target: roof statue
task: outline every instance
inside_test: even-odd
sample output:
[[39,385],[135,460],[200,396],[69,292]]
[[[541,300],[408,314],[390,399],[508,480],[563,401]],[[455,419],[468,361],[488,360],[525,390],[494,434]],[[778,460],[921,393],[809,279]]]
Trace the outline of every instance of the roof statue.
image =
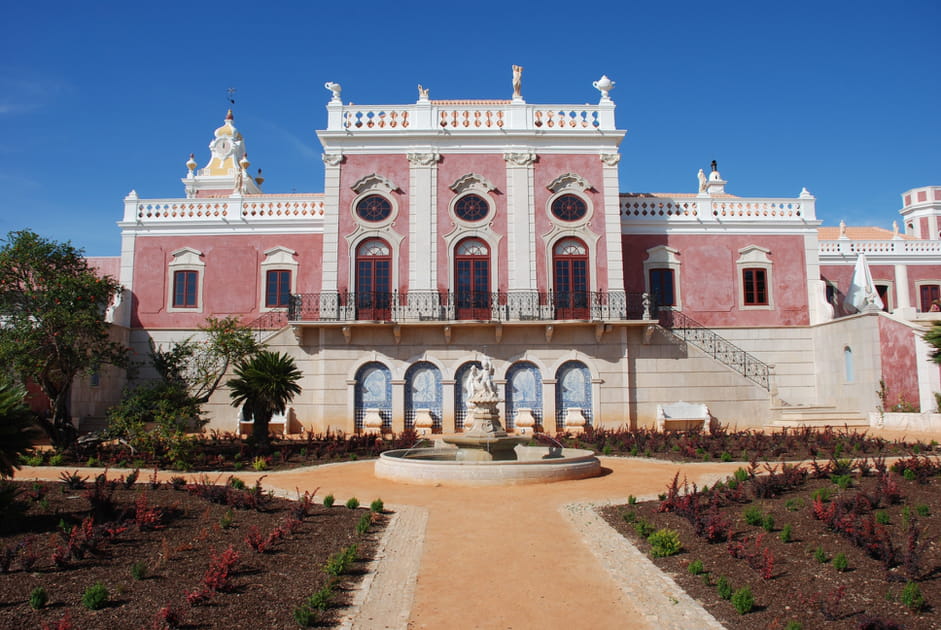
[[422,86],[422,84],[418,84],[419,101],[427,101],[429,98],[429,89]]
[[840,231],[839,234],[839,238],[843,239],[848,238],[846,231],[846,225],[845,220],[841,220],[839,226]]
[[707,184],[707,179],[703,169],[700,168],[697,175],[698,179],[698,192],[705,192]]
[[521,79],[523,67],[518,65],[512,65],[513,73],[513,78],[512,82],[513,92],[513,100],[522,100],[521,89]]

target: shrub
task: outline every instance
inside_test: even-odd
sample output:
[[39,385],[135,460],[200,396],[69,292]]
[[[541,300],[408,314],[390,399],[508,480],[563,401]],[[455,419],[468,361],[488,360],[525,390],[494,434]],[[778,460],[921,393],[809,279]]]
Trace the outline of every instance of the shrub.
[[67,490],[80,490],[85,488],[85,482],[87,481],[87,477],[82,477],[77,470],[71,473],[64,472],[60,473],[59,477]]
[[725,576],[721,576],[718,580],[716,584],[717,592],[721,598],[727,600],[731,599],[733,591],[731,585],[728,580]]
[[694,575],[699,575],[704,573],[704,569],[702,561],[697,559],[693,561],[689,564],[687,569],[689,574]]
[[87,588],[82,595],[82,603],[88,610],[98,610],[104,607],[107,603],[109,598],[109,594],[108,590],[103,583],[97,582],[92,586]]
[[231,509],[228,509],[223,515],[220,519],[219,525],[223,529],[227,529],[231,527],[233,520],[233,514]]
[[888,514],[885,510],[880,510],[875,513],[875,519],[877,523],[884,525],[890,524],[890,519]]
[[911,610],[916,612],[922,610],[925,605],[925,600],[917,583],[909,581],[904,588],[900,596],[900,601]]
[[647,539],[651,546],[651,552],[654,557],[665,557],[674,555],[680,551],[682,547],[678,534],[675,530],[667,529],[660,529],[651,534]]
[[375,499],[370,505],[370,511],[376,513],[382,513],[384,509],[384,502],[380,499]]
[[852,476],[848,474],[842,475],[835,475],[831,476],[832,482],[838,486],[844,491],[852,485]]
[[788,622],[785,626],[784,630],[802,630],[804,626],[798,622],[793,620]]
[[313,609],[323,611],[327,610],[333,598],[334,593],[332,584],[328,583],[312,595],[306,600],[306,605]]
[[765,531],[769,532],[773,531],[774,527],[774,519],[772,515],[769,514],[764,516],[761,522],[761,526]]
[[632,505],[630,506],[636,505],[637,501],[637,498],[633,495],[629,495],[628,498],[628,505]]
[[356,530],[359,535],[365,535],[368,531],[372,523],[372,518],[371,513],[366,513],[361,517],[356,526]]
[[723,451],[721,454],[720,458],[722,462],[728,462],[732,461],[733,457],[728,451]]
[[813,494],[814,501],[826,502],[829,501],[832,495],[832,491],[830,488],[822,487],[816,490]]
[[928,517],[930,514],[930,507],[926,504],[917,504],[915,510],[916,508],[916,513],[920,516],[924,517]]
[[646,539],[655,531],[654,526],[643,518],[639,518],[634,524],[634,528],[637,534]]
[[324,497],[323,501],[323,505],[328,508],[332,507],[335,501],[335,497],[331,494],[329,494]]
[[237,477],[233,476],[229,478],[228,483],[229,486],[237,490],[246,490],[246,483]]
[[37,586],[30,592],[29,599],[29,604],[31,608],[38,610],[44,607],[48,601],[48,594],[42,586]]
[[754,599],[749,587],[746,586],[734,592],[731,597],[731,601],[737,612],[744,615],[750,612],[754,606]]
[[825,551],[824,551],[822,547],[818,546],[814,551],[814,557],[819,563],[823,563],[827,562],[827,555]]
[[779,535],[779,538],[782,542],[787,543],[791,542],[793,538],[792,529],[793,531],[792,525],[789,523],[784,525]]
[[749,478],[749,474],[745,469],[740,467],[733,473],[734,479],[740,483],[745,481]]
[[791,511],[797,511],[804,506],[804,501],[799,498],[791,498],[786,501],[784,506],[786,510]]
[[263,471],[268,469],[268,462],[264,457],[258,456],[252,462],[252,468],[256,471]]
[[357,547],[354,543],[344,550],[336,553],[329,557],[324,569],[328,574],[335,578],[343,574],[349,567],[356,558],[357,551]]
[[296,622],[302,627],[310,627],[315,625],[319,620],[319,613],[306,606],[301,606],[294,609],[293,616]]
[[136,561],[131,566],[131,575],[134,580],[142,580],[146,578],[147,572],[147,563],[143,561]]
[[834,556],[832,560],[832,564],[835,569],[840,572],[845,572],[848,568],[848,562],[846,557],[844,553],[839,553]]
[[745,520],[749,525],[758,526],[762,524],[763,516],[762,510],[759,506],[753,505],[746,508],[743,512],[743,516]]
[[359,501],[356,497],[352,497],[347,500],[345,505],[349,509],[353,510],[357,509],[360,505]]

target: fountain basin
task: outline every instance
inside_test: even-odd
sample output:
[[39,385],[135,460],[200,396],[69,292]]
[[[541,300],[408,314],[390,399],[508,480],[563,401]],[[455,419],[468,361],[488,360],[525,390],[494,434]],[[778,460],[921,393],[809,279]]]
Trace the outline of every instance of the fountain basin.
[[422,485],[465,486],[523,485],[589,478],[601,474],[600,462],[591,450],[540,446],[518,446],[514,448],[516,459],[507,460],[475,460],[459,459],[461,449],[443,447],[393,450],[382,453],[375,464],[374,473],[376,477],[398,482]]

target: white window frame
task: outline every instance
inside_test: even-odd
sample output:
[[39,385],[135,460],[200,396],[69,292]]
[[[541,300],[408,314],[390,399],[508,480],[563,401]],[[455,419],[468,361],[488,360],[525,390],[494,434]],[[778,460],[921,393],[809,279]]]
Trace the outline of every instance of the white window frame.
[[284,246],[277,246],[264,251],[265,258],[260,265],[260,287],[259,312],[269,312],[282,309],[285,307],[274,307],[266,306],[267,271],[291,271],[290,290],[291,295],[296,294],[297,280],[297,273],[299,265],[295,257],[297,252]]
[[[769,259],[770,250],[756,245],[749,245],[739,250],[739,257],[736,262],[737,274],[736,282],[738,295],[738,306],[740,310],[774,310],[773,271],[773,262]],[[767,304],[745,304],[744,287],[744,270],[754,268],[765,270],[766,280]]]
[[650,270],[655,269],[669,269],[673,271],[674,297],[673,309],[678,310],[683,309],[681,283],[681,263],[679,251],[666,245],[661,245],[647,249],[647,258],[643,263],[645,293],[651,293],[650,281]]
[[[205,263],[203,259],[203,253],[191,247],[184,247],[171,253],[172,258],[167,267],[168,271],[167,294],[167,312],[194,313],[203,313],[204,293]],[[174,280],[176,271],[197,271],[197,298],[195,307],[174,307]]]

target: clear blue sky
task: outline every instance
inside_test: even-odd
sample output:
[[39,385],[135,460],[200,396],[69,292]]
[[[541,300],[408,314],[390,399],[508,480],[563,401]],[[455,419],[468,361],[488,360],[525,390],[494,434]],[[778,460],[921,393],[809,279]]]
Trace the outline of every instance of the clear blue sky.
[[133,188],[143,197],[180,197],[189,152],[204,166],[212,131],[226,115],[226,88],[237,87],[235,113],[254,167],[264,168],[266,192],[322,192],[321,150],[314,131],[326,125],[327,80],[342,83],[344,100],[364,104],[414,103],[418,82],[431,89],[431,99],[510,98],[511,64],[524,65],[523,96],[531,103],[597,103],[591,83],[605,73],[616,82],[617,125],[629,131],[621,147],[621,191],[694,192],[697,170],[716,158],[731,193],[746,196],[796,196],[804,185],[818,198],[818,215],[827,226],[839,223],[892,226],[903,191],[916,186],[940,185],[941,4],[934,0],[915,2],[579,2],[546,0],[518,3],[478,0],[474,2],[150,2],[16,2],[5,5],[0,35],[0,234],[24,228],[80,246],[90,255],[118,255],[122,198]]

